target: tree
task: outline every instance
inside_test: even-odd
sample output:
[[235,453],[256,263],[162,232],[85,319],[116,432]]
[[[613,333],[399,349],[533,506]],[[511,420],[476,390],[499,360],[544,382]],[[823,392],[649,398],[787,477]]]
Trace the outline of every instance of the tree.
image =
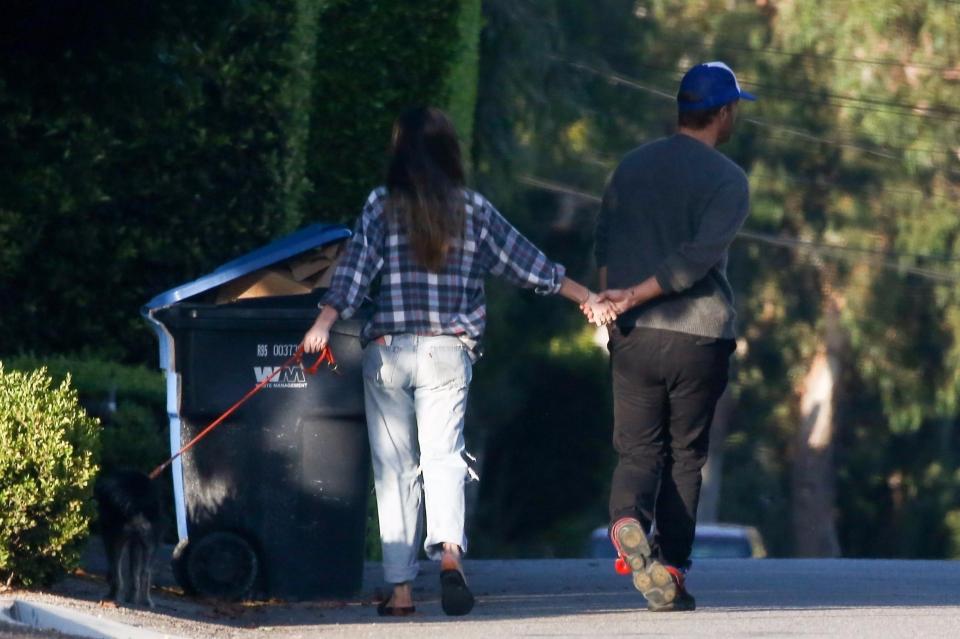
[[[600,193],[604,176],[628,148],[673,128],[672,94],[682,72],[698,60],[724,59],[762,100],[741,109],[740,131],[724,151],[749,171],[753,190],[753,210],[746,234],[733,245],[729,270],[738,294],[741,336],[732,391],[735,417],[726,436],[720,519],[760,525],[774,553],[930,556],[956,552],[957,446],[957,320],[955,305],[958,167],[956,103],[960,42],[954,29],[960,7],[932,0],[907,3],[884,2],[806,3],[653,0],[607,3],[601,8],[573,3],[539,3],[535,20],[528,4],[488,2],[477,138],[479,177],[520,222],[549,245],[559,234],[544,229],[561,202],[532,188]],[[571,235],[589,246],[590,197],[578,199],[580,225],[565,234],[572,253]],[[823,542],[810,549],[810,524],[826,531]],[[514,381],[513,395],[526,398],[524,381]],[[491,347],[506,340],[491,330]]]

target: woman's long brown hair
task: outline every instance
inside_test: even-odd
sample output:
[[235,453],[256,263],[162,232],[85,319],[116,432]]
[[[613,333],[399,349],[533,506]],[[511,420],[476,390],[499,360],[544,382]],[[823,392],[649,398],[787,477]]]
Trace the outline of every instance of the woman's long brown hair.
[[387,177],[390,211],[405,221],[407,233],[413,255],[418,264],[433,272],[441,271],[447,260],[452,240],[463,237],[465,215],[462,191],[465,182],[460,149],[455,130],[449,118],[440,110],[432,107],[414,107],[402,113],[394,125],[391,148],[392,154]]

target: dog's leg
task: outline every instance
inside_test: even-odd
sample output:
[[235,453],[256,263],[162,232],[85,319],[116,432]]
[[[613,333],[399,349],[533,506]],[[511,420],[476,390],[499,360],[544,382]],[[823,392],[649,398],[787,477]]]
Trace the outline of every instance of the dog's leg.
[[144,548],[141,540],[137,538],[130,540],[128,545],[130,549],[130,584],[126,599],[129,602],[136,604],[141,603],[142,597],[141,589],[142,587],[141,576],[143,569]]
[[122,556],[122,547],[118,544],[118,540],[113,537],[104,535],[103,540],[104,546],[108,563],[106,579],[109,587],[105,600],[117,602],[122,584],[121,564]]
[[119,550],[117,554],[117,558],[114,576],[117,590],[116,595],[116,600],[118,603],[125,594],[129,587],[127,582],[124,578],[125,573],[129,576],[128,570],[129,553],[129,541],[125,538],[119,542]]
[[142,584],[141,591],[143,598],[142,602],[150,608],[154,608],[154,603],[151,596],[153,561],[157,545],[151,533],[145,541],[146,543],[145,547],[143,568],[141,576]]

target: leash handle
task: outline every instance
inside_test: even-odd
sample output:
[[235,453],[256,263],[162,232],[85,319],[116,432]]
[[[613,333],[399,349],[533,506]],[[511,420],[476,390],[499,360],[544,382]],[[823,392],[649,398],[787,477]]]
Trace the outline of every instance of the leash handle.
[[306,372],[312,375],[316,375],[321,364],[326,362],[333,372],[340,374],[337,363],[328,344],[324,347],[312,366],[305,366],[303,360],[305,352],[302,344],[298,346],[297,354],[300,356],[299,362]]
[[256,385],[221,415],[207,426],[175,454],[154,469],[149,475],[150,480],[156,479],[176,459],[189,450],[247,401],[269,383],[283,370],[294,364],[299,364],[308,374],[315,375],[318,371],[320,364],[327,362],[333,371],[337,372],[337,365],[331,349],[326,345],[312,366],[304,367],[303,360],[305,353],[303,343],[299,344],[295,353],[268,376]]

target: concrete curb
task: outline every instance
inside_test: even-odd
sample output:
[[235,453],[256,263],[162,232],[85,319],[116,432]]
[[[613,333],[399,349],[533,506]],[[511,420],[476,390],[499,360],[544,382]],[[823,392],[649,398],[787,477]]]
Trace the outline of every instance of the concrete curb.
[[178,636],[132,626],[65,608],[18,600],[5,599],[0,601],[0,622],[40,630],[53,630],[64,634],[95,639],[183,639]]

